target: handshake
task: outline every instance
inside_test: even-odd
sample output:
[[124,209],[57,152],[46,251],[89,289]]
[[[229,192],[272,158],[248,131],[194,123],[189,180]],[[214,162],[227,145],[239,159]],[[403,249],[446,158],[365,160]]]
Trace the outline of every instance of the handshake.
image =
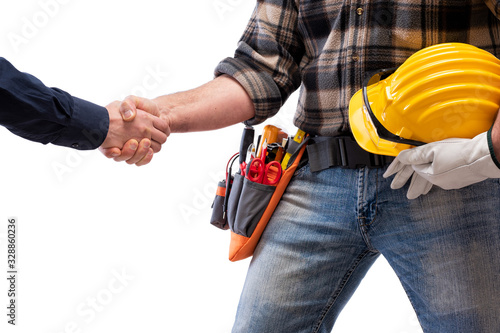
[[146,165],[152,160],[153,154],[159,152],[162,144],[166,142],[167,138],[170,134],[170,122],[166,112],[161,112],[158,105],[155,101],[148,99],[134,96],[130,96],[121,102],[116,101],[106,106],[109,114],[109,126],[106,138],[98,149],[107,157],[112,158],[116,161],[125,161],[129,164],[135,164],[138,166]]

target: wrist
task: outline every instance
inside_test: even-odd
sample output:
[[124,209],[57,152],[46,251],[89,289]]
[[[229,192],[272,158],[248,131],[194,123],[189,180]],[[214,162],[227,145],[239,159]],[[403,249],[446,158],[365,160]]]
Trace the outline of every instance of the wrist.
[[81,150],[89,150],[98,148],[104,140],[108,132],[109,124],[109,118],[107,110],[101,106],[92,103],[73,96],[74,103],[72,116],[68,124],[61,132],[58,138],[52,141],[53,144],[63,146],[69,147]]
[[174,94],[166,95],[155,98],[153,101],[157,104],[161,119],[167,122],[171,133],[181,133],[189,131],[187,126],[181,126],[180,123],[181,123],[179,115],[184,114],[182,104],[177,97],[178,92]]
[[108,148],[117,147],[121,149],[122,145],[120,142],[120,129],[123,125],[123,121],[121,115],[118,110],[120,102],[114,101],[105,107],[108,113],[108,117],[109,121],[108,129],[103,141],[100,146],[104,148]]

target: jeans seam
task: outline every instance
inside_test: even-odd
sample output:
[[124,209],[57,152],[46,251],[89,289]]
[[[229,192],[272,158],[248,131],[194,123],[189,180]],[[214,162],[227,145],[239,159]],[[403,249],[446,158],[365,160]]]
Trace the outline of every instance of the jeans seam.
[[358,266],[362,259],[366,257],[371,251],[370,250],[366,250],[357,257],[354,263],[351,267],[347,272],[342,281],[338,289],[333,292],[329,302],[327,304],[321,314],[319,319],[317,323],[313,328],[313,333],[318,333],[320,328],[324,321],[328,313],[334,305],[353,273]]
[[377,217],[378,207],[378,202],[379,184],[379,172],[376,172],[375,183],[375,199],[374,204],[375,206],[373,216],[370,222],[367,226],[369,226],[372,224],[373,224]]
[[363,220],[363,222],[359,225],[362,227],[368,227],[372,225],[377,217],[378,207],[378,202],[379,184],[378,179],[379,175],[378,171],[376,174],[375,185],[375,201],[374,203],[375,207],[373,215],[369,223],[365,223],[364,221],[366,221],[366,217],[364,216],[359,217]]
[[[360,234],[368,248],[370,252],[378,253],[378,252],[373,246],[371,242],[367,233],[368,232],[367,228],[374,223],[377,216],[378,200],[378,178],[379,174],[377,171],[375,182],[375,203],[374,201],[375,207],[374,212],[369,223],[366,223],[367,218],[363,212],[365,211],[358,205],[358,226]],[[365,175],[366,170],[364,169],[362,174],[364,178],[358,178],[358,190],[366,178]],[[360,191],[358,201],[360,202],[364,202],[364,191]],[[368,211],[371,209],[367,206]]]

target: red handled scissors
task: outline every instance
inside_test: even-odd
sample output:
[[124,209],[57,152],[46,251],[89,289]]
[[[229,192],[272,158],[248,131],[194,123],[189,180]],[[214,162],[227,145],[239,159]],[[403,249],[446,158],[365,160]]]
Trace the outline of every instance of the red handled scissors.
[[[276,161],[272,161],[266,164],[263,159],[259,158],[254,158],[250,163],[247,170],[246,178],[253,182],[259,183],[267,185],[276,185],[279,181],[282,174],[282,169],[280,163]],[[266,154],[262,154],[264,159]]]

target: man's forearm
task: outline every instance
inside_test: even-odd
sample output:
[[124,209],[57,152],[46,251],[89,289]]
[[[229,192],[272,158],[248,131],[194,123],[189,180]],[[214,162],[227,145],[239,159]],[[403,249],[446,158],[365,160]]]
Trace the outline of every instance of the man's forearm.
[[197,88],[190,90],[169,95],[161,96],[154,100],[158,104],[161,113],[167,115],[167,120],[169,123],[171,132],[191,132],[217,129],[232,125],[253,118],[255,114],[254,104],[247,93],[239,83],[231,77],[223,75]]

